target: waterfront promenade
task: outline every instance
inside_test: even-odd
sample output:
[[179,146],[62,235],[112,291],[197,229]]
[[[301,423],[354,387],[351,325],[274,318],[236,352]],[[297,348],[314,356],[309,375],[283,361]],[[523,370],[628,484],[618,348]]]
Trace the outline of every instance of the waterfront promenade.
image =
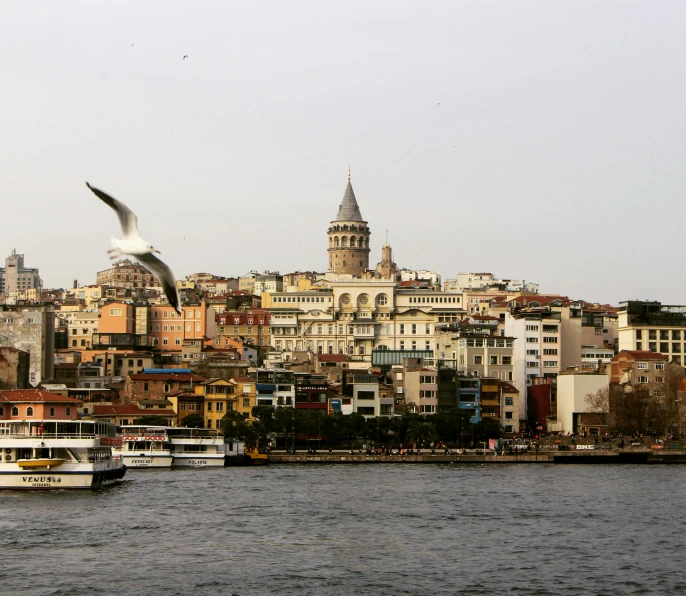
[[405,454],[377,455],[343,450],[308,452],[304,450],[294,453],[288,453],[284,451],[272,451],[268,457],[271,464],[301,464],[305,463],[342,464],[372,464],[377,463],[418,464],[453,464],[457,463],[490,464],[536,463],[575,464],[686,464],[686,450],[658,450],[642,448],[617,449],[573,450],[569,451],[543,450],[518,453],[495,454],[491,451],[468,451],[464,453],[457,452],[446,454],[442,451],[434,453],[427,451],[417,454]]

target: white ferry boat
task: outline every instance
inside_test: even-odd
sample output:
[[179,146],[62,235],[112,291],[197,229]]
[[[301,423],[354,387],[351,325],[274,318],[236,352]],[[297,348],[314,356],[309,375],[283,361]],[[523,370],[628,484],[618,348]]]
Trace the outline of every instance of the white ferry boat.
[[181,467],[225,466],[226,446],[223,435],[212,429],[177,427],[167,427],[167,433],[171,447],[172,463],[172,468]]
[[127,470],[122,458],[113,454],[113,447],[119,446],[121,439],[117,438],[116,425],[105,422],[45,419],[30,420],[0,421],[0,450],[2,457],[0,464],[0,489],[29,490],[99,489],[119,482]]
[[115,448],[115,452],[123,457],[124,462],[128,469],[145,468],[170,468],[172,464],[172,455],[166,426],[121,426],[120,431],[122,442],[121,448]]

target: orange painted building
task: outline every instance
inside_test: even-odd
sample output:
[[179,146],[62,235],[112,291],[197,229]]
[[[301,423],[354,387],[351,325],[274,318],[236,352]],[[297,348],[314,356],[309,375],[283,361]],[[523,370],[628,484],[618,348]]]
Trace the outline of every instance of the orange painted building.
[[98,322],[98,334],[109,333],[133,334],[135,329],[135,310],[133,305],[120,302],[109,302],[101,308],[100,318]]
[[159,305],[151,306],[151,328],[150,332],[154,339],[156,348],[161,351],[181,351],[184,340],[189,339],[203,340],[207,338],[214,338],[216,326],[214,309],[203,302],[199,304],[183,306],[181,315],[177,314],[171,306]]
[[48,420],[52,419],[59,420],[77,420],[77,409],[83,402],[76,399],[41,390],[12,390],[0,391],[0,420]]

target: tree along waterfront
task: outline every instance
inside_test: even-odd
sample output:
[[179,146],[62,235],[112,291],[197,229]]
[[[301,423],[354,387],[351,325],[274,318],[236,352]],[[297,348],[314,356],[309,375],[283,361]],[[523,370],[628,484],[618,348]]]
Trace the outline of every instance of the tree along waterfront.
[[[485,444],[491,439],[499,439],[503,433],[496,421],[484,419],[477,423],[472,423],[467,412],[456,410],[425,416],[408,412],[390,417],[366,418],[359,414],[326,414],[318,411],[287,408],[273,408],[269,406],[257,406],[252,409],[254,421],[245,420],[241,414],[233,411],[227,412],[221,422],[221,431],[226,436],[239,438],[250,444],[258,443],[263,446],[271,442],[272,446],[286,449],[308,447],[316,448],[335,447],[359,448],[362,444],[393,447],[405,446],[428,447],[433,443],[449,444],[458,448],[469,448]],[[193,422],[200,427],[197,414]]]

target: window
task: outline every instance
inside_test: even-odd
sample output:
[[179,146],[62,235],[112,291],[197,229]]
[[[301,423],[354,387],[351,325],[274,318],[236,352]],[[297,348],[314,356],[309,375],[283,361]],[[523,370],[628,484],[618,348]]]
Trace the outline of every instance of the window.
[[431,413],[431,414],[435,413],[435,405],[422,405],[421,408],[421,413]]
[[557,361],[544,361],[544,367],[556,367],[557,365]]
[[662,383],[664,382],[664,378],[661,376],[656,376],[655,378],[655,382],[658,383]]
[[505,418],[509,420],[512,420],[513,418],[513,412],[509,411],[505,412]]
[[399,328],[399,332],[400,334],[404,334],[405,332],[405,326],[404,324],[400,324]]
[[672,352],[680,353],[682,352],[681,345],[680,343],[672,343]]
[[168,330],[168,325],[166,324],[164,325],[163,326],[163,331],[167,332]]
[[664,370],[664,363],[660,362],[655,364],[655,370]]
[[681,340],[681,331],[679,330],[672,330],[672,340]]
[[420,390],[420,398],[435,398],[435,391],[433,390]]
[[538,331],[540,326],[531,324],[530,325],[526,325],[526,330],[529,331]]
[[549,337],[544,337],[543,339],[544,343],[558,343],[558,337],[556,336],[551,336]]
[[514,398],[512,397],[506,397],[505,400],[505,405],[508,406],[513,406],[514,404]]
[[657,343],[655,342],[649,342],[649,351],[657,352]]
[[212,412],[212,402],[208,402],[207,405],[207,412]]
[[435,377],[430,375],[421,375],[420,378],[420,383],[423,384],[431,384],[435,382]]
[[638,329],[640,330],[636,330],[636,338],[637,340],[641,340],[642,338],[642,330]]
[[33,407],[29,406],[26,410],[26,416],[29,417],[33,417],[34,413],[34,411]]
[[498,356],[496,355],[491,355],[490,358],[490,364],[493,365],[497,365],[498,363]]
[[474,358],[474,364],[478,365],[482,364],[482,356],[478,355],[475,355]]
[[646,376],[638,376],[637,381],[640,384],[648,383],[648,377]]
[[648,362],[638,362],[636,367],[638,371],[639,370],[648,370]]
[[527,368],[537,368],[538,366],[537,362],[533,361],[527,361],[526,364]]
[[179,405],[180,407],[180,411],[186,411],[186,404],[185,402],[181,402]]
[[217,402],[216,406],[216,410],[217,412],[221,412],[224,411],[224,402]]
[[511,365],[512,363],[512,357],[510,356],[502,356],[502,364],[505,365]]
[[50,408],[50,414],[49,412],[50,417],[55,417],[55,407],[53,406],[51,407]]
[[411,329],[412,334],[416,334],[417,332],[417,326],[416,324],[412,324]]
[[660,352],[664,354],[669,352],[669,343],[667,342],[660,342]]
[[[538,343],[539,341],[538,337],[527,337],[526,340],[527,343]],[[543,341],[547,341],[549,339],[554,339],[552,338],[545,337]]]
[[122,316],[122,309],[120,308],[111,308],[110,311],[110,316]]
[[163,339],[163,345],[168,345],[168,339],[169,338],[165,337]]
[[558,354],[558,350],[555,348],[548,348],[543,350],[545,356],[546,355],[556,355]]
[[19,415],[19,412],[18,407],[14,406],[11,411],[11,415],[14,417]]
[[657,338],[657,334],[656,330],[649,330],[649,340],[656,340]]
[[67,406],[65,412],[66,416],[71,416],[71,407],[69,406]]

